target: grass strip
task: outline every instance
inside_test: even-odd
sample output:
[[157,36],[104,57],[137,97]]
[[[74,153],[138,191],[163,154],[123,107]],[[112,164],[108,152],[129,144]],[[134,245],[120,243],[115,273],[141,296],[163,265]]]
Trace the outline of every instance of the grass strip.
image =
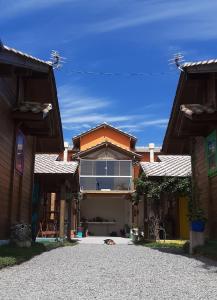
[[62,241],[64,242],[42,242],[38,243],[38,242],[32,244],[32,246],[28,248],[24,247],[18,247],[11,244],[5,245],[0,246],[0,269],[4,268],[5,267],[16,265],[29,260],[35,256],[39,255],[44,252],[45,252],[61,247],[69,246],[73,246],[76,245],[76,242],[72,241],[71,242],[67,241]]

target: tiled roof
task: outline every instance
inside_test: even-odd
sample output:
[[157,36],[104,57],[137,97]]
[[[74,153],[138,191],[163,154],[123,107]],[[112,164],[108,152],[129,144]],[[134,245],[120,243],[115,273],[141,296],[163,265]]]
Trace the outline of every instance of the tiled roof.
[[35,61],[38,62],[49,65],[51,65],[51,62],[42,60],[30,55],[23,52],[17,50],[13,48],[11,48],[5,45],[2,45],[2,48],[7,51],[12,52],[21,56]]
[[117,127],[115,127],[105,122],[92,128],[86,131],[81,133],[78,135],[74,137],[73,136],[73,140],[74,140],[93,131],[94,131],[102,127],[107,126],[117,131],[119,131],[119,132],[132,138],[135,140],[136,140],[138,139],[134,136],[128,133],[123,131]]
[[191,174],[191,157],[189,156],[168,155],[159,155],[158,157],[160,161],[161,162],[141,162],[140,164],[144,172],[147,176],[157,177],[158,176],[184,177],[192,175]]
[[58,161],[57,159],[59,155],[57,154],[36,154],[35,157],[35,168],[34,172],[37,174],[71,174],[75,173],[78,166],[78,162],[70,162]]
[[184,104],[180,106],[180,110],[187,116],[192,116],[194,114],[198,115],[204,113],[212,114],[212,113],[216,112],[216,109],[210,106],[203,105],[199,104]]
[[217,59],[212,59],[208,60],[193,62],[187,62],[183,64],[182,64],[181,68],[184,68],[191,67],[204,65],[217,64]]
[[15,107],[14,111],[27,112],[39,113],[42,112],[45,114],[47,114],[51,109],[52,111],[52,104],[48,103],[29,102],[27,100],[27,102],[23,102],[17,107]]

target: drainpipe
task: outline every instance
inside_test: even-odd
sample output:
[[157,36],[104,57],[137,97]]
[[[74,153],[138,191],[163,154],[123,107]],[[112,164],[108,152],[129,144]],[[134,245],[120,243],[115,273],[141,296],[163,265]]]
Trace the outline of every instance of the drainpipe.
[[65,148],[64,153],[63,161],[66,162],[67,162],[68,158],[68,153],[69,143],[68,142],[64,142],[64,150]]
[[154,162],[154,150],[155,144],[153,143],[149,143],[150,158],[150,162]]

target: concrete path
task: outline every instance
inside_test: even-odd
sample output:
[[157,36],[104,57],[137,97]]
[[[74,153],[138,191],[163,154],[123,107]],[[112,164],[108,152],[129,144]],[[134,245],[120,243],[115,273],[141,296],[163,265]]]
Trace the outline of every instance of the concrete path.
[[24,300],[47,299],[45,300],[55,299],[90,300],[95,299],[102,300],[106,299],[117,300],[129,300],[140,299],[144,300],[171,299],[191,300],[198,299],[217,299],[217,265],[213,262],[206,260],[201,261],[186,256],[164,252],[133,245],[113,245],[113,246],[93,244],[81,244],[76,246],[60,248],[44,253],[21,265],[10,268],[4,269],[0,271],[0,299],[9,300],[7,299],[15,300],[20,299]]
[[116,244],[117,245],[125,245],[132,244],[131,239],[127,238],[117,237],[99,237],[91,236],[93,237],[79,238],[81,239],[77,238],[77,239],[75,238],[74,240],[78,241],[79,244],[104,244],[104,240],[107,239],[112,239]]

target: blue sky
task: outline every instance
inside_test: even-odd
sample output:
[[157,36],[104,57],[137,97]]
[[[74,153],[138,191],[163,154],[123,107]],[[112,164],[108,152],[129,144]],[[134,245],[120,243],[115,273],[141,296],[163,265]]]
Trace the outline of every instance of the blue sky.
[[[62,56],[66,58],[66,62],[60,70],[55,71],[65,140],[70,141],[73,136],[103,122],[107,122],[138,137],[138,145],[146,145],[150,142],[161,145],[170,113],[179,75],[175,68],[168,65],[168,61],[176,52],[183,52],[186,61],[217,58],[217,0],[190,0],[174,1],[152,0],[18,0],[0,0],[1,17],[0,22],[0,37],[5,44],[31,54],[42,59],[49,60],[51,50],[58,50]],[[98,75],[97,72],[105,72],[122,73],[119,75]],[[126,76],[125,73],[145,73],[144,76]],[[80,70],[85,71],[96,72],[96,74],[79,74]]]

